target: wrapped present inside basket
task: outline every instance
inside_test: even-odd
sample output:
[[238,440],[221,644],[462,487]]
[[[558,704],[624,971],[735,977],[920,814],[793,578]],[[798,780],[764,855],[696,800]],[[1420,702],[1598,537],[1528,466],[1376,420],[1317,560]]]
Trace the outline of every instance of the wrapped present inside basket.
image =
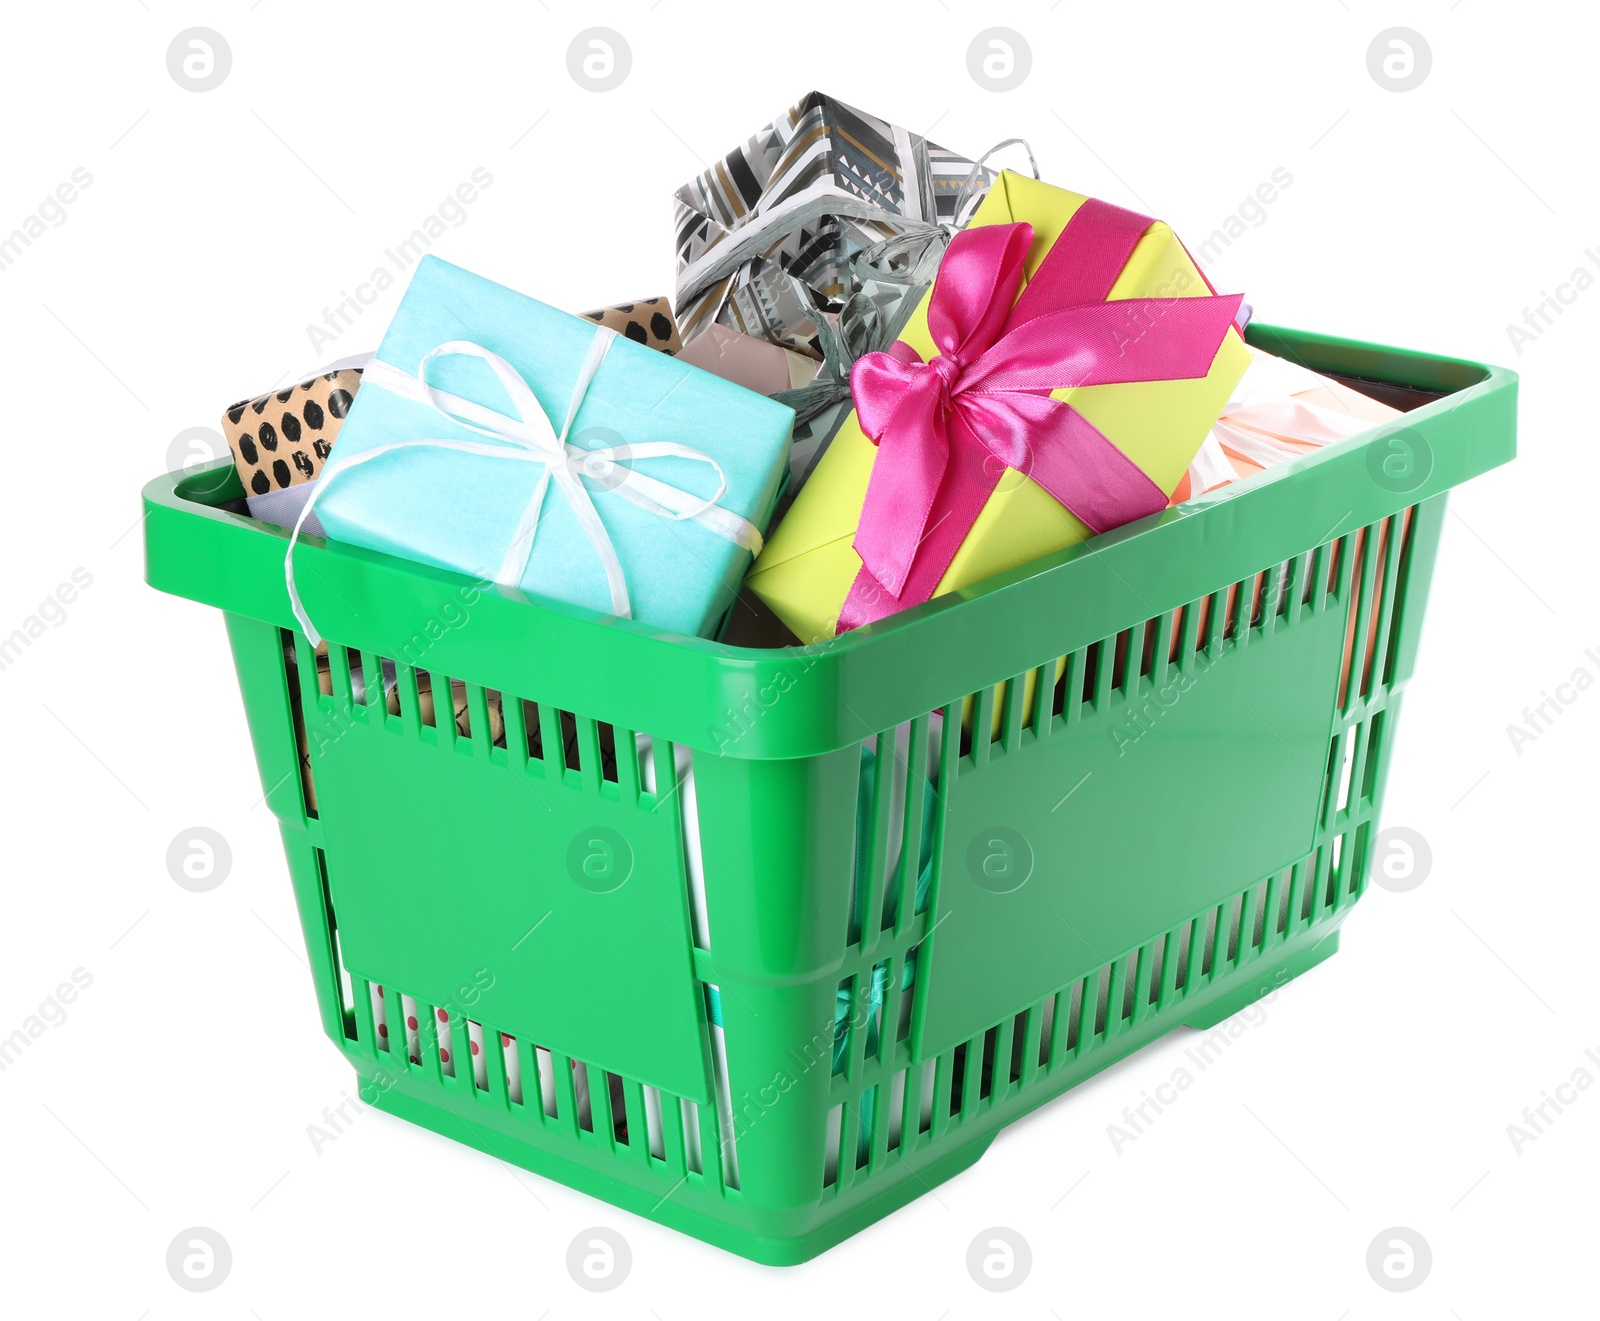
[[[1251,364],[1172,497],[1174,506],[1379,426],[1402,415],[1399,410],[1300,365],[1251,347]],[[1365,654],[1359,679],[1364,690],[1375,658],[1383,602],[1381,581],[1373,585]],[[1343,704],[1351,680],[1357,599],[1352,593],[1338,698]],[[1257,575],[1249,618],[1261,610],[1266,574]],[[1239,616],[1238,583],[1230,589],[1224,606],[1230,619]],[[1351,539],[1350,554],[1359,561],[1365,550],[1365,528]],[[1200,603],[1197,625],[1202,635],[1209,624],[1209,597]],[[1388,523],[1380,525],[1376,555],[1381,562],[1387,550]],[[1410,526],[1410,509],[1403,513],[1398,534],[1402,542]],[[1181,630],[1174,628],[1172,645],[1176,648]]]
[[653,297],[581,313],[588,319],[611,329],[637,342],[671,355],[679,352],[682,345],[670,303],[664,296]]
[[[361,367],[335,363],[296,385],[235,403],[224,412],[222,424],[252,517],[285,526],[293,526],[330,452],[361,381]],[[308,530],[320,535],[320,527],[308,526]],[[345,362],[366,361],[366,355]]]
[[748,584],[804,642],[833,636],[1163,509],[1250,361],[1234,322],[1241,298],[1214,294],[1171,229],[1158,221],[1006,171],[965,228],[952,239],[932,288],[889,352],[865,355],[850,372],[855,407],[750,572]]
[[[584,318],[568,314],[430,256],[422,259],[372,362],[311,502],[330,538],[440,566],[537,595],[626,617],[675,633],[709,635],[730,603],[771,512],[788,457],[793,412]],[[287,564],[297,616],[312,640],[317,637],[294,588],[292,539]]]
[[677,313],[685,343],[694,340],[711,322],[819,357],[813,303],[791,284],[791,276],[835,312],[847,292],[846,263],[857,254],[893,237],[917,237],[939,243],[958,219],[957,203],[977,195],[967,184],[975,163],[920,136],[813,91],[711,168],[680,188],[676,193]]

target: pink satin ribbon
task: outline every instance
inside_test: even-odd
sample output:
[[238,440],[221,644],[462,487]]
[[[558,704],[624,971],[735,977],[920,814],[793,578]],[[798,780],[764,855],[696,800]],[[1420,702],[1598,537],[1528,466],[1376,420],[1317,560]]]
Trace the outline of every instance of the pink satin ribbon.
[[929,599],[1007,468],[1029,476],[1096,533],[1164,509],[1168,498],[1149,477],[1069,404],[1050,398],[1050,390],[1077,386],[1204,377],[1237,311],[1241,295],[1105,300],[1151,219],[1092,199],[1083,204],[1018,297],[1033,230],[1026,222],[965,230],[954,237],[940,267],[928,311],[928,328],[939,353],[927,363],[904,341],[856,361],[850,386],[863,432],[879,446],[853,545],[864,563],[841,610],[838,628],[843,632]]

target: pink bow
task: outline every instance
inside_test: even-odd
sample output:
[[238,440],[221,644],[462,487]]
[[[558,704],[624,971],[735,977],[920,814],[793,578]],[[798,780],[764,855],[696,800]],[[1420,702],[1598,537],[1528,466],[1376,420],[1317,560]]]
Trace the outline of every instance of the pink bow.
[[839,616],[841,632],[929,599],[1005,470],[1027,474],[1095,533],[1164,509],[1168,498],[1149,477],[1069,404],[1050,398],[1050,390],[1076,386],[1204,377],[1241,303],[1241,295],[1104,300],[1150,219],[1092,200],[1081,207],[1019,298],[1017,292],[1034,232],[1028,223],[979,227],[956,234],[940,266],[928,311],[928,328],[939,353],[927,363],[904,341],[858,359],[851,372],[852,393],[863,432],[879,446],[853,545],[864,563]]

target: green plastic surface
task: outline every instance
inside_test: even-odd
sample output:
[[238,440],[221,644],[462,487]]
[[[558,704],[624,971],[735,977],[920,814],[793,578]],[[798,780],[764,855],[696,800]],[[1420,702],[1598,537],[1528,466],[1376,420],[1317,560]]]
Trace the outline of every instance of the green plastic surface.
[[[796,1263],[857,1231],[975,1161],[1000,1127],[1178,1024],[1209,1026],[1334,952],[1341,923],[1364,888],[1403,687],[1410,678],[1448,489],[1514,456],[1515,376],[1492,367],[1255,326],[1250,340],[1410,407],[1395,424],[821,646],[757,651],[670,635],[313,537],[296,554],[301,592],[332,645],[325,673],[293,623],[282,576],[287,532],[248,519],[227,465],[155,479],[144,490],[148,582],[224,611],[267,801],[280,822],[325,1030],[358,1070],[364,1099],[418,1123],[759,1261]],[[431,724],[418,691],[439,697]]]

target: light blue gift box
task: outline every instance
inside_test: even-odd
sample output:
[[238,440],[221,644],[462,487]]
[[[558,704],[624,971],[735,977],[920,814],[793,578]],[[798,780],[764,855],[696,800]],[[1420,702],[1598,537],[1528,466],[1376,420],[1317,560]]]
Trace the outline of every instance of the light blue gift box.
[[[496,445],[496,441],[450,420],[428,404],[382,387],[369,371],[335,442],[314,510],[329,538],[492,580],[542,477],[541,465],[424,446],[400,448],[339,472],[335,469],[373,448],[423,438]],[[661,442],[684,444],[716,461],[727,484],[718,504],[764,531],[787,467],[794,415],[791,409],[621,336],[616,338],[594,376],[568,432],[568,443],[587,450]],[[597,326],[429,255],[420,260],[376,357],[412,377],[426,353],[449,341],[469,341],[503,358],[524,379],[559,435]],[[581,476],[620,561],[635,620],[676,633],[709,636],[729,608],[751,559],[751,551],[696,521],[672,519],[636,506],[602,479]],[[603,564],[558,483],[552,482],[545,496],[526,569],[517,585],[527,593],[608,612],[613,606]],[[427,365],[430,386],[500,414],[515,414],[509,394],[486,362],[469,356],[440,356]],[[633,459],[633,470],[704,500],[716,494],[717,474],[709,463],[673,456]]]

